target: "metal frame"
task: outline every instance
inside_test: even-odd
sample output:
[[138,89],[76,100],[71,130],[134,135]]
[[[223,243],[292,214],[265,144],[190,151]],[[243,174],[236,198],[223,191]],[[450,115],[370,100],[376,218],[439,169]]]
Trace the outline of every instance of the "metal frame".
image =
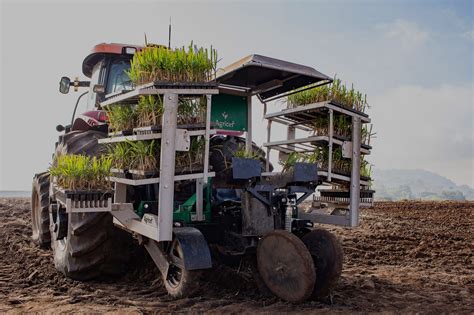
[[[160,183],[160,177],[147,178],[143,179],[130,179],[118,177],[109,177],[109,180],[116,183],[119,183],[127,185],[136,186],[152,184]],[[174,181],[190,180],[197,179],[203,179],[204,177],[204,173],[193,173],[195,174],[191,174],[177,175],[173,176]],[[215,172],[209,172],[207,176],[208,177],[213,177],[215,176]]]
[[[310,136],[310,137],[294,139],[290,140],[285,140],[275,141],[263,143],[263,146],[269,148],[280,151],[285,153],[298,152],[310,152],[314,150],[314,142],[318,145],[330,145],[331,139],[333,144],[342,146],[346,143],[351,143],[348,141],[343,141],[333,137],[327,136]],[[365,148],[361,148],[361,153],[366,155],[370,154],[370,150]],[[267,134],[267,139],[269,138]],[[271,121],[268,122],[271,123]]]
[[246,151],[251,153],[252,149],[252,139],[253,135],[252,120],[252,95],[250,92],[247,96],[247,128],[246,147]]
[[[302,211],[298,214],[300,219],[306,219],[318,223],[331,224],[355,227],[359,224],[360,186],[369,186],[370,182],[360,179],[360,162],[361,154],[370,154],[370,146],[363,146],[361,142],[361,129],[363,123],[370,123],[370,119],[366,114],[353,110],[344,108],[332,101],[325,101],[283,110],[279,112],[266,114],[263,116],[268,120],[267,129],[267,142],[263,144],[267,149],[268,157],[272,148],[284,154],[295,152],[311,152],[318,146],[327,146],[329,150],[328,165],[328,170],[318,170],[318,176],[324,183],[331,184],[350,183],[350,198],[341,200],[337,203],[339,208],[348,208],[349,212],[347,216],[333,214],[311,213]],[[346,176],[335,173],[332,168],[332,153],[334,145],[343,147],[345,152],[351,150],[349,156],[352,160],[351,176]],[[310,126],[315,117],[328,114],[329,120],[328,136],[312,136],[295,140],[294,133],[296,128],[306,131],[311,131]],[[334,112],[352,117],[352,132],[351,141],[345,141],[335,138],[334,133]],[[271,142],[271,132],[272,122],[280,123],[287,126],[287,140]],[[266,173],[261,175],[268,175],[269,167],[267,162]]]
[[[157,241],[171,241],[173,236],[174,181],[187,180],[196,180],[197,192],[207,183],[209,177],[215,177],[215,172],[209,172],[209,158],[210,136],[217,132],[211,128],[211,107],[212,95],[220,93],[218,89],[213,84],[170,85],[169,88],[158,83],[154,82],[137,87],[135,90],[116,95],[101,103],[101,106],[113,106],[113,104],[127,102],[132,103],[137,100],[139,95],[159,94],[164,96],[164,110],[160,133],[151,129],[145,131],[150,133],[117,136],[110,133],[108,138],[100,139],[98,143],[114,143],[126,141],[135,141],[157,139],[161,139],[161,146],[159,176],[141,179],[130,179],[112,176],[108,179],[116,184],[115,202],[125,203],[126,185],[135,186],[153,184],[159,184],[158,196],[158,215],[156,219],[150,219],[156,226],[151,225],[143,220],[139,220],[132,210],[125,210],[113,213],[116,223],[134,232],[141,234]],[[206,120],[204,129],[194,130],[178,129],[177,120],[177,112],[179,95],[206,95]],[[185,143],[192,136],[205,136],[204,168],[202,172],[182,175],[175,175],[175,151],[188,151],[190,146]],[[196,209],[196,221],[204,221],[203,196],[197,193],[198,205]],[[134,169],[128,172],[134,173]]]
[[352,166],[351,175],[350,198],[350,209],[349,213],[350,219],[350,226],[353,227],[357,226],[359,222],[359,212],[360,190],[360,162],[361,128],[361,121],[360,117],[355,117],[355,115],[352,119],[352,140],[353,144],[352,149]]
[[160,159],[160,176],[158,198],[158,236],[160,241],[171,241],[172,237],[174,198],[174,178],[175,168],[176,138],[177,115],[178,107],[178,95],[173,93],[168,93],[164,95],[164,110],[162,118],[162,135]]
[[316,110],[326,108],[327,110],[331,109],[336,112],[350,116],[355,116],[360,117],[362,123],[370,123],[371,121],[369,117],[365,114],[357,111],[348,109],[334,103],[334,101],[324,101],[322,102],[314,103],[300,106],[293,108],[286,109],[279,112],[271,113],[264,116],[265,120],[266,119],[276,120],[274,118],[282,120],[286,120],[289,124],[302,123],[302,121],[295,120],[289,117],[289,115],[297,113],[305,112],[306,114],[310,115],[308,121],[315,117],[314,115],[320,114]]

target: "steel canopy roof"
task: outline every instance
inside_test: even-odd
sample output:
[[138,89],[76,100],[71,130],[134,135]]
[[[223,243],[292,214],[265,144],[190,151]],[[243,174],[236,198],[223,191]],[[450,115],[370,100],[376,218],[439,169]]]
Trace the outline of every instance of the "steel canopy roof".
[[254,54],[243,58],[220,70],[218,73],[216,80],[218,84],[236,88],[258,96],[263,100],[268,100],[279,95],[311,84],[320,83],[328,83],[332,81],[331,78],[310,67],[256,54]]

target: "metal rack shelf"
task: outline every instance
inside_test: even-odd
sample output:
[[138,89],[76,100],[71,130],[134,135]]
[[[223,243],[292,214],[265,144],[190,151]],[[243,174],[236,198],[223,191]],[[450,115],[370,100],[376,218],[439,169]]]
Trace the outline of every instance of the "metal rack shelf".
[[[140,134],[124,136],[114,136],[106,138],[100,139],[99,138],[98,143],[104,144],[111,143],[115,143],[129,141],[141,141],[146,140],[161,139],[163,133],[143,133],[145,134]],[[180,130],[184,130],[185,135],[192,137],[193,136],[202,136],[206,135],[206,129],[200,130],[194,130],[178,129]],[[213,135],[216,134],[216,130],[212,128],[209,132],[209,135]]]
[[102,107],[118,103],[136,103],[138,100],[140,95],[153,95],[176,94],[189,96],[196,95],[209,95],[220,94],[216,84],[212,82],[208,83],[205,82],[201,83],[173,83],[157,81],[138,86],[133,90],[118,94],[109,96],[108,99],[100,103]]
[[[346,184],[351,182],[351,176],[347,175],[340,174],[332,172],[330,181],[328,178],[329,174],[326,170],[318,170],[317,175],[318,173],[318,177],[323,183],[330,184]],[[274,172],[264,172],[263,171],[262,176],[266,177],[278,175],[280,173]],[[369,186],[369,180],[364,179],[360,179],[360,185],[365,186]]]
[[[196,192],[202,191],[202,187],[207,183],[209,178],[215,177],[215,172],[209,172],[209,157],[210,137],[216,132],[211,123],[211,96],[220,93],[215,82],[203,83],[183,83],[153,82],[148,84],[138,86],[133,90],[106,96],[107,100],[100,103],[102,107],[120,103],[125,104],[137,104],[140,95],[163,95],[163,113],[161,125],[136,128],[114,133],[110,133],[108,138],[100,139],[98,143],[115,143],[127,141],[136,141],[161,139],[159,172],[146,172],[135,170],[128,170],[124,172],[117,172],[107,179],[115,184],[115,203],[127,203],[127,186],[137,186],[155,184],[159,184],[158,190],[158,209],[157,226],[152,227],[153,240],[162,241],[168,241],[172,239],[173,216],[172,210],[174,206],[174,181],[192,180],[196,182]],[[203,136],[205,140],[203,164],[201,169],[193,171],[197,173],[178,174],[175,163],[175,154],[179,151],[189,151],[191,142],[190,137]],[[179,124],[178,116],[179,98],[184,97],[195,97],[198,96],[206,96],[205,106],[206,110],[205,121],[192,124]],[[198,221],[203,221],[203,210],[202,206],[197,206],[196,210]],[[197,204],[202,205],[202,194],[197,193]]]
[[[160,178],[156,177],[141,179],[130,179],[118,177],[112,177],[109,177],[109,181],[113,182],[127,185],[136,186],[154,184],[160,183]],[[204,177],[204,173],[191,173],[193,174],[175,175],[174,177],[174,181],[180,181],[187,180],[200,179]],[[215,172],[211,172],[207,173],[207,178],[215,177]]]
[[[330,136],[311,136],[306,138],[267,142],[262,145],[264,146],[284,153],[301,152],[299,153],[311,152],[315,150],[315,146],[325,146],[329,145],[330,140]],[[361,153],[366,155],[370,154],[371,146],[365,145],[361,145]],[[343,146],[351,141],[344,141],[333,137],[333,144]]]
[[345,107],[333,101],[325,101],[323,102],[313,103],[283,110],[278,112],[266,114],[264,118],[273,121],[307,131],[313,130],[311,128],[313,120],[322,115],[327,115],[329,110],[333,110],[335,112],[347,115],[352,117],[356,117],[360,118],[362,123],[370,123],[371,121],[369,117],[364,113]]
[[57,202],[66,208],[66,213],[79,212],[107,212],[111,210],[112,204],[112,199],[113,191],[105,191],[83,190],[65,190],[53,183],[51,192]]
[[[329,172],[325,170],[322,170],[318,171],[318,177],[320,177],[324,183],[332,184],[333,183],[350,183],[351,181],[351,176],[347,175],[338,174],[338,173],[331,172],[331,176],[329,178]],[[359,182],[361,186],[369,186],[370,182],[367,180],[361,178]]]
[[[350,191],[346,191],[333,189],[322,189],[318,191],[320,192],[320,196],[313,196],[313,201],[316,202],[327,203],[339,205],[348,205],[350,202]],[[364,207],[368,207],[373,205],[374,190],[360,190],[360,206]]]
[[[371,145],[361,143],[362,124],[372,122],[366,114],[344,106],[333,101],[324,101],[282,110],[278,112],[266,114],[267,124],[267,140],[264,144],[268,157],[271,150],[279,151],[281,160],[293,152],[304,153],[314,152],[317,147],[324,147],[328,148],[327,168],[318,170],[318,179],[323,183],[336,186],[343,190],[349,189],[350,193],[349,198],[342,198],[349,211],[347,215],[339,216],[320,214],[308,214],[303,212],[300,217],[310,219],[314,222],[337,224],[347,226],[357,226],[360,201],[358,197],[360,190],[370,186],[370,178],[360,177],[361,154],[370,154]],[[335,167],[333,160],[334,146],[340,146],[342,150],[342,157],[350,159],[352,164],[350,174],[340,174]],[[328,119],[327,134],[312,135],[306,138],[296,138],[296,129],[312,133],[315,120],[322,117]],[[338,136],[334,131],[336,115],[342,115],[351,118],[351,133],[350,138]],[[287,126],[287,140],[279,141],[271,141],[272,122]],[[266,171],[270,171],[270,164],[266,162]]]

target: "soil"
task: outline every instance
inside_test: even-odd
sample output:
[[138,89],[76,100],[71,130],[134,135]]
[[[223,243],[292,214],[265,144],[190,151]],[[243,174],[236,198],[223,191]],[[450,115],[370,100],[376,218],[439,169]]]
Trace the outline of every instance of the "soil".
[[47,313],[70,312],[93,313],[135,313],[210,312],[217,313],[296,312],[300,313],[371,312],[473,313],[474,306],[474,202],[379,202],[372,208],[361,210],[361,225],[354,229],[335,227],[327,228],[341,238],[345,254],[343,274],[331,297],[321,301],[309,301],[296,306],[273,297],[260,295],[254,284],[246,274],[222,265],[204,275],[207,280],[196,295],[190,298],[173,300],[168,297],[158,276],[158,272],[145,252],[139,247],[134,249],[135,254],[129,272],[119,279],[100,279],[89,282],[78,282],[66,278],[55,270],[50,249],[39,249],[30,239],[30,202],[26,199],[0,199],[0,313],[11,312],[36,312]]

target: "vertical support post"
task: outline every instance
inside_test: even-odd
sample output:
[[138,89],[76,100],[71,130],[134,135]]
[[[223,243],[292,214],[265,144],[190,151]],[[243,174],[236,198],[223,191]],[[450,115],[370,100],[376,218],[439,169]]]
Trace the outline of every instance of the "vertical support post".
[[204,184],[208,182],[209,160],[210,138],[211,113],[211,111],[212,95],[206,95],[206,111],[205,136],[205,140],[204,163],[204,169],[203,176]]
[[[287,139],[290,140],[294,140],[296,137],[296,128],[292,126],[288,126],[287,131]],[[295,149],[295,145],[293,144],[289,144],[288,147],[289,148],[293,150]]]
[[[266,172],[270,172],[270,147],[266,147],[266,161],[265,170]],[[268,120],[267,125],[267,142],[270,142],[271,140],[271,129],[272,121],[270,120]],[[266,106],[266,103],[265,104]]]
[[329,109],[329,143],[328,170],[328,181],[331,181],[332,177],[332,166],[333,150],[333,146],[334,126],[334,114],[332,109]]
[[161,143],[160,166],[159,199],[158,197],[158,237],[159,241],[172,241],[174,190],[174,182],[175,164],[177,116],[178,100],[178,94],[168,93],[164,95],[164,110],[162,120],[162,134]]
[[351,176],[350,199],[350,226],[353,227],[357,226],[359,222],[359,213],[360,191],[360,161],[361,153],[360,155],[361,141],[361,121],[360,117],[352,116],[352,165]]
[[247,96],[247,129],[246,146],[245,148],[247,152],[251,152],[252,150],[252,95],[249,93]]
[[126,203],[126,191],[127,187],[125,184],[121,183],[115,183],[114,202],[117,203]]
[[[294,140],[296,137],[296,128],[292,126],[288,126],[287,129],[287,140]],[[279,153],[279,159],[281,160],[285,160],[287,159],[289,154],[281,151]],[[293,144],[289,144],[285,146],[290,150],[295,151],[295,145]]]
[[203,202],[204,201],[203,194],[203,187],[204,187],[203,183],[203,179],[199,178],[200,179],[196,179],[196,216],[195,220],[198,221],[204,221],[203,208],[204,207]]

